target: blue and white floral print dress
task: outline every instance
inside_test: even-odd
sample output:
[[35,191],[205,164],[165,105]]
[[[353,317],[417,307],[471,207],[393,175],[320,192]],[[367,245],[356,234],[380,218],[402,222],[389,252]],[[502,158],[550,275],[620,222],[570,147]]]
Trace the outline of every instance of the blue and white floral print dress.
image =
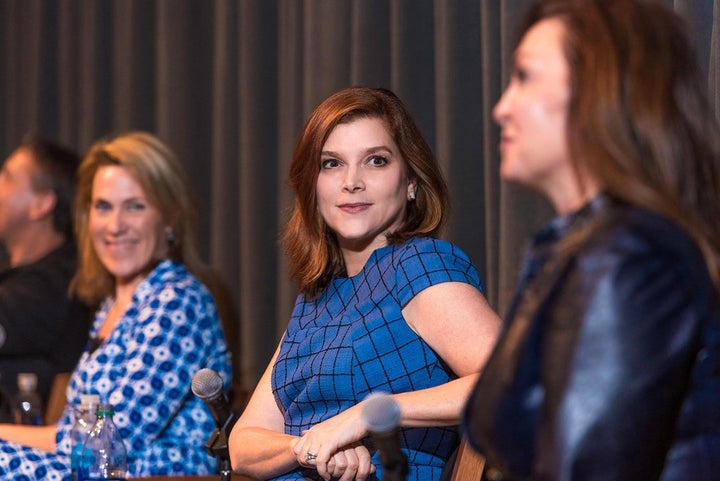
[[[67,406],[57,426],[57,455],[0,440],[0,479],[17,481],[46,480],[70,480],[70,432],[74,419],[74,406],[79,405],[81,394],[99,394],[101,402],[110,403],[115,407],[114,420],[122,435],[128,452],[128,477],[168,474],[209,474],[217,471],[217,462],[205,452],[204,445],[215,429],[211,415],[204,403],[191,392],[191,379],[200,368],[209,368],[218,372],[228,383],[230,379],[230,356],[213,299],[207,289],[180,264],[167,260],[161,262],[137,288],[132,303],[109,337],[95,348],[89,347],[82,355],[70,381],[67,392]],[[93,340],[114,301],[108,298],[99,309],[90,333]]]

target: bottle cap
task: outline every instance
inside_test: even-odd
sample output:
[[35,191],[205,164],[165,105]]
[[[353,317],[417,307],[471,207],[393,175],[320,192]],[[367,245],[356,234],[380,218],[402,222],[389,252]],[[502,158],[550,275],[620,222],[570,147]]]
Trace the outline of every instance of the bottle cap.
[[95,394],[85,394],[80,396],[80,402],[81,406],[86,406],[90,409],[97,408],[100,403],[100,399],[99,395]]
[[114,414],[114,409],[112,404],[102,403],[104,404],[98,404],[96,411],[96,415],[99,416],[104,416],[106,417],[115,415]]
[[37,375],[34,373],[19,373],[17,377],[17,381],[18,387],[20,391],[32,391],[36,389],[37,385]]

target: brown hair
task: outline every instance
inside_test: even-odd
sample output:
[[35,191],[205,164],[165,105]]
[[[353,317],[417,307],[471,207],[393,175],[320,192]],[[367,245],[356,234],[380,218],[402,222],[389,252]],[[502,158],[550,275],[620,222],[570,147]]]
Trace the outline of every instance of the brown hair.
[[365,87],[349,87],[335,93],[323,101],[309,117],[295,148],[289,174],[289,182],[295,193],[294,207],[283,237],[291,277],[298,282],[299,290],[312,297],[326,287],[332,277],[346,273],[344,262],[335,236],[320,216],[316,204],[316,184],[320,169],[321,150],[330,133],[338,124],[350,122],[359,118],[378,118],[384,121],[407,166],[409,179],[416,184],[416,201],[408,202],[404,222],[398,230],[388,235],[388,243],[397,244],[413,236],[435,235],[441,227],[448,207],[447,187],[432,152],[406,108],[397,96],[389,90]]
[[577,173],[580,162],[611,196],[658,213],[671,219],[687,231],[699,245],[716,286],[720,287],[720,268],[717,254],[720,247],[720,165],[720,129],[707,99],[706,84],[684,22],[674,11],[655,2],[640,0],[545,0],[530,9],[521,30],[521,35],[542,19],[557,18],[564,24],[564,53],[569,66],[571,95],[568,111],[568,146]]
[[151,203],[158,208],[164,223],[172,228],[174,240],[168,243],[167,256],[171,259],[185,264],[190,272],[201,278],[205,277],[207,269],[200,257],[196,243],[197,231],[197,215],[187,176],[182,166],[170,149],[150,133],[132,132],[112,138],[99,140],[91,147],[80,166],[78,174],[78,183],[74,209],[76,234],[79,251],[79,265],[70,290],[89,303],[95,303],[114,293],[115,283],[113,276],[103,266],[94,249],[88,230],[88,220],[91,204],[93,180],[98,169],[103,166],[112,165],[124,167],[140,185]]

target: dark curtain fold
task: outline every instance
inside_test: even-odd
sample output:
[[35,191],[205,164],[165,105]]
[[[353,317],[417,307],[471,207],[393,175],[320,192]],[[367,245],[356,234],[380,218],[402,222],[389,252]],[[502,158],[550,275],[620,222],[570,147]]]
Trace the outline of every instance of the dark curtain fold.
[[[202,253],[222,282],[218,300],[233,349],[236,384],[250,390],[266,366],[288,320],[297,291],[289,278],[279,238],[293,201],[285,180],[294,145],[307,116],[326,95],[349,84],[363,84],[391,88],[404,100],[436,154],[451,189],[452,212],[444,235],[470,254],[482,276],[490,303],[502,312],[514,288],[518,266],[527,237],[552,214],[548,206],[535,195],[501,183],[498,178],[497,129],[490,115],[506,81],[517,21],[530,0],[3,0],[0,4],[0,144],[5,157],[26,132],[35,131],[84,151],[100,136],[136,129],[153,131],[174,149],[191,175],[200,215]],[[720,0],[663,0],[690,19],[703,68],[707,69],[710,100],[720,118]]]

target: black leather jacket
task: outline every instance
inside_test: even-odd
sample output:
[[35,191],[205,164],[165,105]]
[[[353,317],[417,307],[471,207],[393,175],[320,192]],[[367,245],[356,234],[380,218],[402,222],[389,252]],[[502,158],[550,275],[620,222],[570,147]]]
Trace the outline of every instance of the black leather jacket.
[[472,445],[485,455],[498,479],[555,481],[674,480],[720,480],[720,302],[697,246],[684,231],[660,216],[599,196],[575,215],[559,218],[538,234],[530,251],[518,291],[510,309],[502,335],[468,403],[463,424]]

